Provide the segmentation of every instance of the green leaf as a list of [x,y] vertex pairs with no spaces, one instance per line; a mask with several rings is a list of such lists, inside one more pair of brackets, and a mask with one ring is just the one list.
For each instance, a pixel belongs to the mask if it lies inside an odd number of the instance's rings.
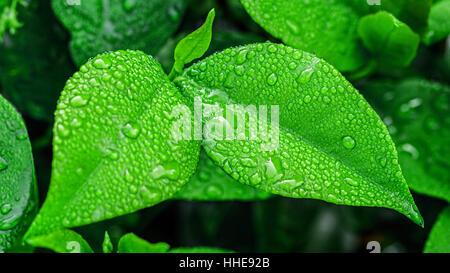
[[181,199],[201,201],[226,201],[230,200],[249,201],[261,199],[266,199],[272,196],[268,193],[264,192],[243,184],[236,181],[226,173],[209,158],[204,151],[202,151],[196,173],[192,177],[189,181],[175,197],[177,199]]
[[32,152],[30,143],[25,125],[21,117],[14,107],[0,95],[0,197],[0,252],[4,252],[13,247],[21,243],[21,237],[28,227],[36,213],[38,202]]
[[[212,134],[212,140],[203,140],[203,146],[208,155],[231,176],[242,183],[252,185],[267,192],[298,198],[315,198],[338,204],[385,207],[394,209],[404,214],[421,226],[423,222],[400,170],[396,150],[385,125],[364,99],[342,75],[326,62],[308,53],[278,44],[264,43],[229,49],[213,55],[189,67],[175,82],[186,96],[195,100],[202,99],[203,108],[236,104],[246,107],[251,105],[275,114],[274,118],[266,133],[255,134],[256,140],[249,139],[247,131],[244,140],[236,139],[221,141]],[[203,116],[204,126],[217,123],[217,127],[233,128],[227,117]],[[276,129],[276,104],[279,108],[279,135]],[[264,125],[264,114],[261,119],[254,118],[259,124],[252,123],[252,127]],[[237,109],[232,114],[241,116],[247,112]]]
[[64,229],[65,230],[60,230],[44,235],[32,238],[26,241],[30,244],[36,247],[47,248],[52,250],[58,253],[93,253],[93,251],[87,242],[83,238],[82,236],[72,230]]
[[175,248],[169,250],[170,246],[166,243],[162,242],[156,243],[150,243],[145,240],[140,238],[133,233],[129,233],[122,236],[119,241],[118,246],[118,253],[232,253],[232,251],[225,250],[217,248],[209,247],[195,247],[191,248],[187,247]]
[[422,33],[426,29],[428,17],[430,12],[431,5],[433,1],[431,0],[381,0],[381,8],[393,14],[397,18],[408,25],[417,32]]
[[[74,68],[69,51],[65,42],[67,38],[62,28],[52,12],[49,1],[31,1],[26,9],[20,10],[24,26],[14,35],[6,35],[4,42],[0,44],[0,65],[1,69],[0,80],[5,97],[18,107],[22,114],[26,115],[38,120],[52,121],[58,98],[67,78],[73,73]],[[29,46],[31,41],[34,46]]]
[[364,62],[363,50],[358,43],[358,37],[356,31],[357,24],[359,17],[367,13],[370,5],[357,3],[361,1],[349,0],[332,1],[314,0],[307,1],[299,0],[240,0],[249,14],[257,23],[273,36],[280,39],[286,44],[302,50],[315,53],[321,57],[341,71],[352,71],[362,66]]
[[167,243],[161,242],[152,244],[139,237],[132,233],[129,233],[122,236],[119,241],[118,246],[118,253],[164,253],[168,251],[170,247]]
[[425,247],[423,253],[450,253],[450,207],[447,207],[440,213],[432,229],[426,242]]
[[56,230],[89,224],[133,212],[156,204],[172,197],[189,179],[194,172],[198,161],[200,146],[198,141],[177,140],[172,137],[172,127],[176,119],[169,116],[174,106],[185,105],[184,99],[177,88],[169,80],[155,59],[139,51],[126,50],[102,54],[90,60],[68,80],[60,98],[55,115],[52,174],[50,188],[45,201],[37,217],[27,233],[28,238]]
[[415,33],[405,24],[396,19],[392,14],[384,11],[381,11],[375,14],[371,14],[361,18],[358,24],[358,34],[365,46],[379,61],[395,66],[405,67],[409,65],[416,55],[420,40],[419,35]]
[[416,192],[450,201],[450,158],[447,156],[450,152],[450,100],[450,87],[421,79],[412,78],[401,81],[386,81],[370,82],[362,87],[365,95],[371,103],[378,111],[387,125],[399,152],[399,161],[404,175],[409,186]]
[[450,35],[450,22],[448,19],[450,12],[450,0],[442,0],[442,1],[435,3],[431,8],[430,14],[428,20],[428,26],[427,30],[424,35],[423,40],[425,44],[429,45],[438,41]]
[[187,64],[194,60],[203,56],[208,49],[211,41],[212,35],[212,27],[215,15],[214,8],[208,14],[207,18],[204,24],[196,30],[181,40],[177,45],[174,52],[174,56],[175,62],[172,70],[168,77],[172,79],[175,75],[175,73],[181,73],[185,64]]
[[[249,44],[259,42],[263,42],[266,40],[264,38],[249,32],[226,31],[222,31],[218,30],[220,31],[215,31],[212,37],[211,42],[207,51],[202,57],[203,58],[208,56],[218,51],[220,51],[230,47]],[[169,72],[173,66],[174,62],[173,57],[173,53],[177,44],[180,40],[186,36],[186,33],[182,33],[174,37],[169,39],[167,42],[155,57],[162,65],[165,71]],[[239,5],[241,4],[237,2]]]
[[105,231],[105,234],[104,239],[102,245],[102,249],[103,253],[112,253],[113,251],[113,246],[109,235],[107,231]]
[[95,55],[102,52],[123,49],[138,49],[150,54],[156,54],[159,49],[178,27],[186,7],[186,0],[157,0],[149,1],[127,0],[122,1],[102,0],[94,0],[84,1],[79,5],[69,5],[67,1],[53,0],[52,5],[55,13],[71,34],[70,49],[75,63],[79,66]]

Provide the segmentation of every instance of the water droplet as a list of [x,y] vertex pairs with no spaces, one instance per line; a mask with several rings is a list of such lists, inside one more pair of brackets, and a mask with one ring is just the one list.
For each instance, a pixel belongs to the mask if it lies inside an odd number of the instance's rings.
[[161,198],[162,194],[160,190],[154,187],[147,187],[143,186],[139,188],[139,194],[144,202],[149,203],[151,203],[159,201]]
[[179,175],[180,175],[179,166],[180,165],[175,162],[168,162],[170,163],[165,163],[164,166],[160,165],[156,166],[150,174],[150,177],[154,179],[158,179],[164,177],[174,180],[178,179]]
[[140,133],[140,129],[139,125],[133,122],[127,122],[123,128],[122,126],[122,132],[126,137],[135,139],[136,138],[138,137]]
[[297,78],[297,82],[303,84],[308,83],[311,79],[312,76],[314,72],[313,68],[308,68],[306,69],[300,73],[300,74]]
[[237,65],[241,65],[246,61],[247,57],[248,50],[241,50],[237,56],[236,57],[236,63]]
[[1,157],[0,158],[0,171],[1,171],[5,170],[8,166],[8,162],[4,159]]
[[111,66],[111,62],[108,58],[104,57],[103,58],[99,58],[95,60],[93,64],[95,68],[100,69],[106,69],[110,67]]
[[342,143],[344,147],[348,149],[352,149],[354,148],[356,144],[355,140],[351,137],[350,136],[346,136],[342,138]]
[[4,215],[8,214],[12,209],[12,208],[11,204],[7,203],[6,203],[2,205],[0,209],[0,212]]
[[350,178],[345,178],[344,181],[349,184],[353,186],[358,186],[358,182]]
[[300,32],[300,30],[297,24],[289,20],[287,20],[285,21],[288,28],[293,34],[299,34]]
[[311,101],[311,97],[308,95],[306,95],[303,99],[303,100],[305,103],[309,103]]
[[71,105],[74,107],[81,107],[85,106],[88,102],[88,99],[86,99],[81,96],[76,96],[71,99],[70,104]]
[[268,84],[273,86],[277,81],[277,76],[273,73],[269,75],[267,79],[267,82]]

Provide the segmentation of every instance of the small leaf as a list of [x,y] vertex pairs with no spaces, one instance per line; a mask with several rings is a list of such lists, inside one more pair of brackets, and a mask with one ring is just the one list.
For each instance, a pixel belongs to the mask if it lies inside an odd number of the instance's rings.
[[450,0],[442,0],[432,5],[429,18],[428,19],[428,26],[427,30],[424,35],[423,40],[425,44],[429,45],[438,41],[450,35],[450,22],[449,18],[450,10]]
[[187,0],[164,0],[142,1],[137,0],[117,1],[92,0],[84,1],[79,5],[70,5],[67,1],[53,0],[52,4],[54,12],[71,34],[70,49],[75,63],[79,66],[99,53],[122,49],[135,49],[142,50],[149,54],[155,54],[169,37],[173,34],[179,25],[186,6]]
[[187,64],[194,60],[203,56],[208,49],[211,41],[212,35],[212,27],[215,15],[214,8],[208,14],[207,18],[204,24],[196,30],[181,40],[177,45],[174,52],[174,57],[175,61],[174,66],[171,73],[169,74],[169,78],[173,78],[174,73],[181,73],[185,64]]
[[410,188],[417,192],[450,201],[450,158],[446,155],[450,154],[450,109],[450,87],[445,85],[417,78],[412,78],[401,81],[382,81],[370,82],[361,87],[365,96],[377,110],[387,125],[399,152],[399,160],[403,173]]
[[381,0],[381,9],[393,14],[397,18],[408,25],[414,30],[419,33],[421,33],[425,30],[432,2],[432,0]]
[[34,237],[26,241],[30,244],[36,247],[47,248],[52,250],[58,253],[93,253],[93,251],[87,242],[83,238],[82,236],[71,230],[66,229],[62,230],[59,230],[45,235]]
[[133,233],[129,233],[122,236],[119,241],[118,246],[118,253],[165,253],[169,250],[170,246],[166,243],[162,242],[152,244],[140,238]]
[[27,233],[28,238],[60,229],[84,225],[126,214],[148,207],[171,198],[189,179],[194,172],[198,161],[200,146],[198,141],[177,140],[172,137],[172,128],[177,119],[169,116],[174,106],[185,105],[185,101],[178,89],[169,80],[159,64],[151,57],[139,51],[126,50],[102,54],[88,61],[66,84],[59,101],[55,115],[53,146],[53,158],[51,182],[47,197],[38,215]]
[[286,44],[302,50],[313,52],[333,65],[340,71],[352,71],[362,66],[365,61],[364,58],[363,50],[358,43],[356,28],[359,17],[366,14],[369,10],[369,5],[363,4],[353,0],[328,1],[318,0],[302,1],[304,0],[241,0],[242,4],[253,19],[268,32],[275,37],[280,39]]
[[102,245],[102,249],[103,253],[112,253],[113,251],[113,246],[109,235],[107,231],[105,231],[104,239]]
[[[246,115],[245,106],[269,113],[261,118],[253,118],[252,128],[266,125],[266,130],[249,137],[250,125],[246,122],[246,131],[234,133],[230,128],[235,128],[226,117],[218,115],[203,115],[203,125],[214,124],[225,127],[231,135],[231,139],[221,140],[213,135],[203,140],[203,146],[208,155],[231,176],[241,182],[268,192],[296,198],[315,198],[338,204],[385,207],[394,209],[404,214],[420,225],[424,224],[400,170],[396,150],[385,125],[365,100],[344,77],[326,62],[308,53],[278,44],[265,43],[233,48],[215,54],[193,65],[174,81],[186,96],[193,100],[196,114],[202,108],[217,107],[223,111],[226,105],[240,104],[229,118]],[[269,124],[264,124],[265,119],[270,120]]]
[[393,15],[387,12],[381,11],[375,14],[371,14],[361,18],[358,24],[358,34],[362,40],[366,48],[379,60],[385,63],[395,66],[405,67],[409,65],[416,55],[420,40],[419,35],[415,33],[405,24],[396,19]]
[[428,238],[426,242],[425,247],[423,253],[450,253],[450,207],[447,207],[440,213],[437,220],[432,228]]
[[30,224],[37,211],[38,202],[34,168],[32,152],[30,143],[25,125],[20,115],[12,105],[0,95],[0,197],[0,252],[4,252],[11,248],[21,244],[21,240],[24,233]]
[[250,201],[269,198],[271,195],[265,192],[238,182],[231,177],[226,173],[209,158],[204,151],[202,151],[196,173],[192,177],[190,180],[180,191],[174,198],[177,199],[181,199],[201,201],[226,201],[231,200]]
[[133,233],[129,233],[122,236],[119,241],[118,248],[118,253],[232,253],[232,251],[225,250],[217,248],[209,247],[186,247],[174,248],[169,250],[170,246],[166,243],[162,242],[156,243],[150,243],[145,240],[140,238]]

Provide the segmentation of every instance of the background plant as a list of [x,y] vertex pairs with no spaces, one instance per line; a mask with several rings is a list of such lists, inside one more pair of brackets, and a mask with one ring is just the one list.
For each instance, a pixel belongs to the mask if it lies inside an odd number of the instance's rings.
[[[6,1],[1,7],[0,33],[5,32],[0,48],[1,92],[23,115],[30,136],[34,165],[24,123],[12,105],[2,98],[0,137],[1,251],[31,251],[31,245],[60,252],[115,252],[246,251],[360,251],[371,240],[381,241],[383,251],[448,252],[448,210],[443,210],[450,198],[447,150],[449,146],[449,92],[448,13],[449,1],[381,1],[381,6],[370,6],[360,1],[281,1],[259,0],[201,1],[91,1],[75,6],[56,1]],[[194,95],[203,95],[206,103],[279,104],[281,108],[281,134],[280,148],[274,153],[264,153],[251,143],[230,142],[217,145],[196,142],[172,143],[167,136],[172,121],[164,117],[171,106],[181,102],[188,103]],[[23,241],[23,236],[36,212],[37,194],[33,165],[36,170],[40,199],[45,202]],[[358,206],[392,207],[422,225],[418,207],[425,221],[425,228],[421,229],[391,210]],[[285,197],[319,199],[358,207],[338,206],[320,201]],[[193,32],[213,7],[203,26]],[[201,245],[220,248],[177,248]],[[217,89],[222,92],[217,96],[206,96]],[[168,242],[152,244],[129,232],[135,233],[151,242]],[[412,198],[407,186],[419,194]],[[281,42],[287,45],[260,42]]]

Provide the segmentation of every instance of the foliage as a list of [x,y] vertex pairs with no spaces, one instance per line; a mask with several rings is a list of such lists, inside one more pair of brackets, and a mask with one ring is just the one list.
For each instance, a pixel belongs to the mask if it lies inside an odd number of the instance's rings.
[[[33,1],[7,0],[0,2],[0,214],[0,252],[44,252],[43,248],[62,253],[202,253],[227,252],[231,249],[241,252],[333,251],[338,252],[362,251],[368,241],[379,240],[384,252],[449,252],[450,162],[448,158],[450,143],[449,55],[448,0],[382,0],[378,6],[369,1],[351,0],[228,0],[151,0]],[[397,212],[402,213],[418,225],[405,220]]]

